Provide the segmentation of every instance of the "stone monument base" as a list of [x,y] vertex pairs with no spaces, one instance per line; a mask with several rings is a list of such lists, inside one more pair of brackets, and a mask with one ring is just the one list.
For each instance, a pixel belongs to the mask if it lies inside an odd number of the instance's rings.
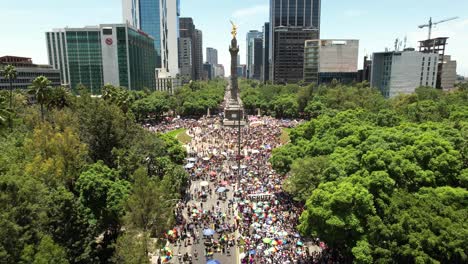
[[239,126],[239,122],[240,122],[240,126],[245,126],[246,124],[244,116],[244,111],[243,107],[236,102],[234,101],[230,101],[226,108],[224,110],[224,115],[225,119],[223,121],[223,125],[226,126],[235,127]]

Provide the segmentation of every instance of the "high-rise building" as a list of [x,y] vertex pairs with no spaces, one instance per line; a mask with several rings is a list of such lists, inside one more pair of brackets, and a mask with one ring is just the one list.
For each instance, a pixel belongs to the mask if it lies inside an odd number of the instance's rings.
[[253,78],[254,66],[254,55],[255,43],[255,39],[262,39],[263,37],[263,33],[258,31],[259,30],[250,30],[246,35],[246,62],[247,68],[248,78]]
[[129,24],[134,27],[145,32],[154,38],[154,46],[157,55],[156,60],[156,68],[160,68],[174,76],[178,74],[178,34],[179,16],[180,12],[179,7],[179,0],[123,0],[123,12],[124,22]]
[[202,78],[203,74],[203,38],[202,31],[197,29],[195,29],[195,44],[194,55],[195,75],[195,79],[199,80]]
[[313,83],[318,84],[319,79],[320,57],[320,40],[308,40],[305,42],[304,53],[304,72],[303,74],[305,83]]
[[206,57],[207,55],[206,62],[207,62],[213,65],[217,65],[218,63],[218,51],[216,49],[208,47],[207,49],[206,47]]
[[70,28],[56,29],[46,34],[49,63],[56,69],[60,70],[63,84],[67,85],[74,90],[79,83],[89,88],[93,94],[100,94],[101,88],[104,84],[109,84],[126,87],[132,90],[139,90],[145,88],[153,89],[155,85],[155,76],[156,54],[154,47],[154,38],[149,35],[126,24],[103,24],[98,26],[79,28]]
[[321,40],[309,40],[305,42],[304,59],[304,81],[307,83],[316,83],[320,84],[325,83],[330,83],[333,79],[344,83],[350,83],[357,80],[357,70],[359,47],[359,40],[331,40],[323,39]]
[[256,38],[252,40],[251,41],[251,51],[252,61],[249,78],[253,79],[260,80],[261,76],[262,67],[263,61],[263,39],[261,38]]
[[452,61],[449,56],[447,58],[445,53],[448,37],[440,37],[442,38],[437,38],[420,41],[419,51],[426,53],[433,53],[439,55],[438,66],[438,73],[436,85],[436,88],[446,91],[454,90],[456,78],[456,61]]
[[298,82],[303,80],[304,64],[304,49],[306,40],[320,39],[320,20],[321,0],[270,0],[270,50],[269,54],[270,60],[270,79],[276,83]]
[[192,47],[193,47],[191,38],[190,38],[183,37],[179,38],[179,59],[180,75],[182,79],[183,82],[188,82],[194,78],[192,78],[193,70],[193,52]]
[[0,58],[0,90],[10,88],[9,80],[4,78],[2,70],[5,66],[10,65],[15,66],[17,73],[16,79],[12,81],[12,89],[28,89],[31,85],[34,79],[40,76],[44,76],[50,80],[52,86],[60,86],[61,84],[60,71],[56,69],[49,65],[38,65],[33,63],[31,58],[14,56],[4,56]]
[[373,55],[371,74],[371,86],[380,90],[385,97],[393,97],[399,94],[409,94],[414,92],[417,87],[422,86],[428,86],[436,88],[439,55],[432,53],[425,53],[414,51],[414,49],[407,49],[404,51],[398,51],[375,53]]
[[262,64],[261,77],[261,81],[264,82],[269,81],[270,77],[269,76],[269,67],[270,63],[269,58],[270,42],[269,44],[270,38],[270,23],[268,22],[267,21],[263,27],[263,55]]
[[[191,67],[191,78],[188,80],[195,80],[199,79],[195,77],[195,47],[196,46],[195,39],[195,26],[192,18],[187,17],[185,18],[180,18],[179,23],[180,21],[179,28],[179,35],[181,39],[190,39],[191,45],[191,59],[190,59],[192,64]],[[182,60],[188,60],[188,58],[182,58]]]
[[215,72],[214,65],[211,64],[206,62],[206,63],[203,64],[203,79],[206,80],[212,80],[215,76]]

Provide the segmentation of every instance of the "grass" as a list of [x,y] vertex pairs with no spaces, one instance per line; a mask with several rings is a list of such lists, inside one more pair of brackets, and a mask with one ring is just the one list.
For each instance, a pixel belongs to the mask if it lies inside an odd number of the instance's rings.
[[290,139],[289,134],[292,129],[293,128],[282,128],[282,132],[280,138],[280,140],[281,144],[285,144],[289,143]]
[[172,137],[174,137],[178,139],[182,144],[189,144],[187,143],[191,142],[192,138],[186,134],[187,129],[183,128],[179,128],[181,129],[174,130],[166,133],[168,135]]

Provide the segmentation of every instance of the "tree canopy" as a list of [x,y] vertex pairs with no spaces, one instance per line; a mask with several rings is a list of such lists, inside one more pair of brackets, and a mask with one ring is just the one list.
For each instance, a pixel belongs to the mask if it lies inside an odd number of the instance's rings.
[[386,101],[366,87],[337,87],[322,91],[314,91],[309,104],[313,119],[292,130],[290,134],[291,143],[273,151],[271,162],[277,171],[288,174],[285,189],[297,200],[305,204],[305,210],[301,216],[299,229],[303,235],[318,237],[343,254],[344,260],[359,263],[465,263],[468,259],[467,253],[468,243],[466,239],[468,227],[466,222],[468,197],[467,184],[468,159],[467,150],[468,143],[467,90],[460,90],[447,93],[424,87],[417,89],[416,94],[400,96]]

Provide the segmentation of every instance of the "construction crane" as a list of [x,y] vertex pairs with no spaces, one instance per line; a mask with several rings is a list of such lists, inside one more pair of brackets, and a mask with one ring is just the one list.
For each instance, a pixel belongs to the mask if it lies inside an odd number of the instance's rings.
[[460,18],[458,17],[454,17],[446,19],[436,22],[432,22],[432,17],[431,17],[428,24],[418,26],[420,27],[418,28],[423,28],[428,27],[428,31],[429,31],[428,35],[428,39],[431,39],[432,29],[432,27],[434,27],[439,24],[450,21]]

